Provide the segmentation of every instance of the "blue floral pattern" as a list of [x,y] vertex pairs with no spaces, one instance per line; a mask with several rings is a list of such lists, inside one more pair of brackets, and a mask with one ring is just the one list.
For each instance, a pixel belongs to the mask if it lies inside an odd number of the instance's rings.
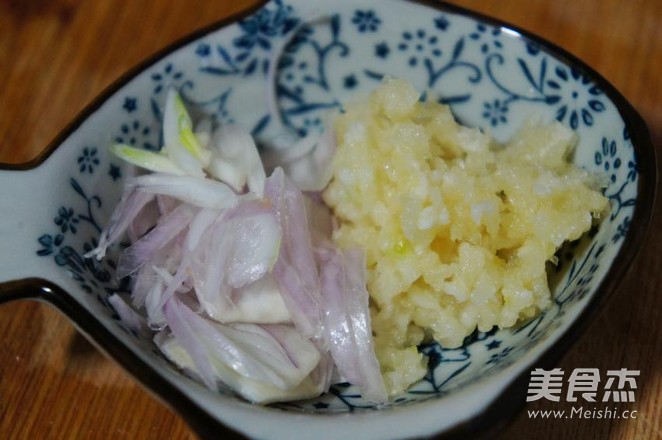
[[126,112],[131,113],[137,110],[137,102],[136,98],[132,97],[126,97],[124,101],[123,107]]
[[498,51],[502,49],[502,44],[499,39],[501,35],[501,29],[497,27],[493,27],[482,24],[478,24],[475,31],[469,34],[469,38],[479,43],[480,45],[480,49],[483,54],[487,54],[492,51]]
[[74,235],[77,231],[77,224],[79,223],[80,219],[75,216],[74,215],[73,209],[69,208],[61,207],[58,211],[58,216],[54,219],[54,223],[59,226],[62,234],[63,234],[69,231]]
[[492,102],[488,102],[484,103],[484,110],[482,114],[483,118],[487,119],[492,127],[495,127],[500,124],[506,124],[508,121],[507,117],[508,111],[508,107],[507,103],[498,99],[494,99]]
[[154,151],[159,149],[154,140],[151,128],[147,125],[143,125],[138,119],[135,119],[130,122],[122,124],[120,127],[119,134],[114,138],[115,142],[121,143]]
[[362,33],[371,32],[376,32],[379,28],[381,21],[377,15],[374,10],[356,10],[351,22],[356,26],[358,31]]
[[[215,123],[242,123],[260,139],[275,128],[273,116],[262,103],[260,88],[269,77],[271,63],[279,62],[274,84],[281,121],[301,135],[323,130],[327,111],[341,109],[341,102],[354,91],[366,91],[387,75],[405,75],[430,97],[451,105],[458,118],[505,135],[512,132],[514,123],[533,111],[549,116],[582,133],[583,150],[590,155],[577,158],[586,169],[604,174],[608,183],[605,193],[613,205],[608,217],[588,235],[562,249],[552,281],[556,294],[550,309],[514,329],[475,333],[458,349],[446,349],[434,343],[418,347],[428,358],[428,372],[423,380],[391,404],[400,405],[442,396],[478,378],[502,370],[552,333],[569,310],[579,306],[594,290],[594,282],[612,249],[620,244],[630,228],[639,172],[627,130],[622,126],[605,135],[602,118],[617,111],[586,73],[569,68],[535,43],[506,33],[486,22],[468,28],[462,18],[451,13],[423,13],[415,25],[398,23],[398,17],[386,10],[351,7],[313,20],[286,1],[274,0],[246,19],[221,31],[207,35],[150,67],[148,72],[114,102],[121,115],[107,135],[113,140],[155,151],[161,146],[160,122],[165,89],[175,86],[197,113],[209,115]],[[76,203],[64,203],[49,215],[53,226],[35,238],[37,256],[51,259],[69,274],[112,315],[118,326],[137,339],[142,337],[127,330],[106,299],[110,293],[125,292],[127,287],[113,277],[114,259],[99,262],[82,257],[95,246],[105,218],[100,215],[108,203],[100,187],[121,187],[128,172],[104,154],[106,144],[82,144],[76,159],[77,175],[69,176],[68,187]],[[373,409],[349,383],[334,384],[330,393],[310,401],[279,404],[279,408],[319,412],[331,412]]]
[[79,172],[86,172],[91,174],[99,163],[99,159],[97,156],[98,150],[94,147],[84,147],[82,153],[78,158]]
[[[40,247],[35,253],[43,257],[52,255],[57,265],[65,268],[74,279],[79,282],[81,288],[88,293],[92,293],[104,287],[103,293],[97,292],[97,296],[102,300],[109,293],[121,290],[118,283],[112,278],[112,268],[115,264],[112,260],[99,262],[94,259],[84,258],[84,254],[96,247],[96,238],[86,239],[82,243],[81,248],[76,249],[76,244],[80,242],[80,238],[74,237],[84,225],[86,234],[90,232],[96,236],[100,235],[101,227],[96,212],[102,205],[102,199],[96,195],[88,195],[79,182],[79,178],[71,177],[68,182],[71,190],[81,202],[76,208],[61,205],[53,221],[57,232],[41,234],[37,240]],[[83,179],[89,179],[89,172],[81,173]]]

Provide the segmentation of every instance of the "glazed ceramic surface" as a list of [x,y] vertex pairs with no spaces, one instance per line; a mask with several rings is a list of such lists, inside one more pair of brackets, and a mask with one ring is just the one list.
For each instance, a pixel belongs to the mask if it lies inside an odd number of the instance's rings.
[[[0,173],[0,236],[2,243],[0,278],[6,292],[31,283],[52,296],[66,295],[67,312],[84,332],[187,418],[189,405],[192,424],[200,433],[213,432],[223,424],[254,438],[397,438],[463,431],[469,421],[506,417],[524,401],[525,391],[510,396],[503,394],[534,367],[555,360],[583,322],[614,287],[640,243],[652,200],[652,176],[644,165],[652,158],[649,138],[639,117],[615,90],[594,72],[557,48],[498,23],[445,6],[395,0],[310,1],[278,0],[269,2],[238,21],[203,32],[158,57],[111,89],[59,139],[57,148],[38,166],[30,169],[7,169]],[[472,334],[461,348],[447,349],[434,344],[419,347],[429,358],[427,377],[380,409],[363,400],[353,386],[342,382],[317,399],[261,407],[248,404],[227,391],[211,392],[178,372],[154,347],[150,335],[121,320],[107,299],[111,293],[128,294],[128,286],[114,277],[116,253],[100,263],[82,256],[93,248],[119,196],[125,179],[133,171],[110,154],[107,146],[116,141],[156,151],[161,144],[160,122],[167,87],[177,87],[194,114],[212,116],[218,123],[238,123],[252,132],[257,139],[268,139],[277,129],[266,95],[275,87],[281,121],[302,135],[321,130],[329,114],[338,111],[347,97],[374,89],[385,76],[405,77],[428,97],[450,104],[458,120],[467,125],[480,127],[505,142],[531,113],[548,121],[557,120],[577,131],[580,140],[572,161],[593,173],[602,173],[609,183],[604,192],[612,204],[608,216],[583,239],[564,248],[550,277],[554,295],[552,306],[536,318],[511,329]],[[516,401],[495,412],[494,406],[505,399]],[[269,76],[271,64],[278,63],[273,83]]]

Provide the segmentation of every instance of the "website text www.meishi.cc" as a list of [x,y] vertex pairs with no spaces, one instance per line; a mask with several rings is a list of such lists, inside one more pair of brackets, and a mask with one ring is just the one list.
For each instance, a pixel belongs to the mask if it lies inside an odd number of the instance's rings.
[[619,409],[615,407],[594,407],[576,406],[568,410],[527,410],[528,417],[532,419],[619,419],[637,419],[637,410]]

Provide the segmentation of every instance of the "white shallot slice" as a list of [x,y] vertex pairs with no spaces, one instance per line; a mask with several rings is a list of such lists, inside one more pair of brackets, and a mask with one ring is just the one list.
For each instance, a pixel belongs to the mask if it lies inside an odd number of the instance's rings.
[[229,263],[226,269],[228,282],[231,287],[238,288],[258,280],[273,269],[277,259],[282,241],[282,229],[276,214],[268,204],[260,201],[250,201],[242,203],[235,208],[227,212],[227,222],[231,225],[232,245]]
[[[297,142],[292,148],[293,152],[284,149],[284,153],[290,153],[286,157],[281,159],[281,165],[286,173],[297,185],[303,191],[322,191],[329,183],[333,174],[332,161],[337,146],[335,136],[333,130],[326,129],[322,134],[316,135],[308,135]],[[303,150],[297,155],[292,154],[298,150]]]
[[107,299],[108,303],[112,306],[122,322],[124,324],[132,331],[138,335],[145,336],[150,334],[146,319],[129,306],[119,294],[113,293]]
[[134,147],[126,144],[117,143],[110,146],[110,150],[118,157],[129,163],[154,172],[168,173],[175,175],[185,175],[186,171],[163,152],[155,152]]
[[262,198],[266,174],[256,145],[251,135],[237,125],[224,125],[214,132],[211,140],[212,152],[211,160],[207,170],[213,176],[226,183],[238,192],[243,192],[244,186],[248,186],[248,191]]
[[[278,388],[273,385],[258,381],[242,376],[223,364],[217,363],[214,367],[220,382],[219,387],[226,387],[251,402],[261,404],[305,399],[315,397],[328,390],[323,388],[323,384],[318,380],[318,372],[320,363],[316,369],[300,383],[296,386],[285,390]],[[155,335],[154,342],[164,355],[189,375],[202,383],[201,375],[191,357],[181,344],[177,341],[168,329],[164,329]]]
[[378,362],[375,355],[370,322],[369,295],[366,289],[365,258],[361,249],[353,248],[342,251],[330,249],[323,252],[321,270],[324,324],[325,331],[333,358],[340,374],[349,382],[359,387],[363,397],[376,403],[385,403],[388,398]]
[[115,275],[119,278],[123,278],[134,273],[136,271],[157,252],[170,242],[181,232],[188,227],[195,214],[195,208],[183,203],[176,209],[160,220],[154,228],[133,244],[121,253]]
[[190,176],[176,176],[159,173],[152,173],[132,178],[127,184],[129,186],[134,186],[141,192],[155,194],[166,195],[202,208],[226,209],[235,206],[238,200],[237,194],[227,185],[221,182],[215,180]]
[[[170,88],[167,93],[165,106],[162,132],[165,145],[157,152],[149,151],[118,143],[110,146],[113,153],[127,162],[154,172],[176,175],[186,175],[203,178],[205,174],[203,169],[208,166],[211,154],[205,147],[204,143],[198,138],[198,134],[193,131],[192,121],[180,96],[174,88]],[[204,127],[201,128],[200,133],[204,139]]]
[[201,143],[193,130],[193,122],[179,93],[173,88],[169,88],[166,100],[163,122],[163,129],[164,149],[172,161],[192,176],[203,176],[202,170],[209,165],[211,154]]
[[[126,235],[130,243],[137,241],[153,228],[162,216],[156,199],[160,196],[157,196],[145,206],[129,225],[126,231]],[[175,201],[177,206],[179,205],[180,201]]]
[[277,168],[265,182],[265,196],[270,202],[280,224],[282,232],[282,241],[279,255],[273,270],[274,277],[294,323],[305,337],[318,337],[322,335],[321,301],[320,282],[311,242],[303,197],[301,192],[285,175],[281,168]]
[[133,188],[126,187],[118,204],[115,208],[109,221],[100,234],[99,241],[97,247],[83,256],[87,258],[95,257],[98,261],[105,256],[107,248],[120,238],[143,208],[152,200],[154,195],[137,191]]
[[191,251],[191,271],[193,275],[196,294],[202,308],[212,317],[222,322],[237,320],[235,307],[231,317],[224,316],[234,308],[230,297],[232,291],[259,280],[273,269],[278,257],[282,239],[281,228],[278,219],[272,209],[263,201],[243,201],[234,208],[227,210],[207,231],[197,247]]
[[293,388],[302,383],[319,363],[320,353],[312,342],[304,338],[291,326],[281,325],[234,324],[228,325],[217,323],[197,314],[175,296],[165,304],[164,311],[169,328],[177,341],[190,357],[197,372],[205,385],[212,389],[217,389],[217,381],[221,380],[241,393],[247,380],[285,391]]
[[264,324],[291,323],[291,317],[276,283],[271,274],[267,274],[258,280],[238,288],[232,290],[230,301],[226,309],[222,311],[219,315],[223,322],[248,322]]

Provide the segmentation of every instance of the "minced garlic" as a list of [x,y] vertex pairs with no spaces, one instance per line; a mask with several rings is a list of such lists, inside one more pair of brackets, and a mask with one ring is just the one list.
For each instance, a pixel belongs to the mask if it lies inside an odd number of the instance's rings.
[[551,303],[545,265],[565,241],[577,239],[590,228],[595,218],[606,210],[609,202],[597,189],[590,175],[567,161],[576,141],[576,134],[559,123],[543,124],[529,121],[506,146],[498,145],[484,132],[457,124],[448,106],[419,100],[420,94],[405,80],[389,79],[366,99],[350,104],[336,122],[338,146],[333,165],[333,178],[323,197],[340,222],[333,239],[341,246],[360,245],[366,252],[373,328],[377,355],[390,395],[401,393],[426,373],[425,358],[416,350],[418,345],[433,338],[447,348],[458,347],[476,328],[486,332],[495,326],[506,328],[535,315]]

